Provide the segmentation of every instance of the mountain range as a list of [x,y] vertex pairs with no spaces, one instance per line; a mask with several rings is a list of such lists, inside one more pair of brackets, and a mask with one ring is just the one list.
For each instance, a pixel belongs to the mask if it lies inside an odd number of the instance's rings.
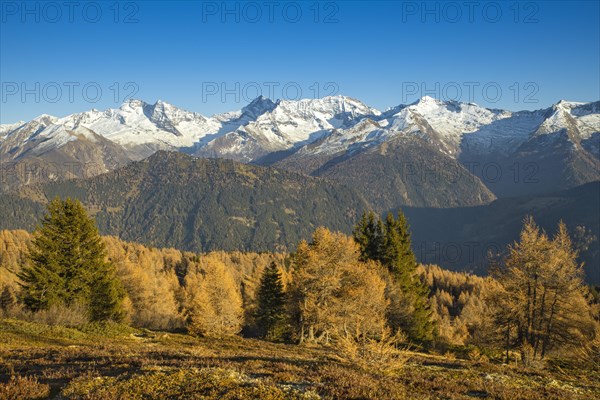
[[500,197],[541,194],[569,188],[600,179],[600,102],[584,103],[561,101],[546,109],[516,112],[484,108],[472,103],[437,100],[427,96],[410,105],[399,105],[382,112],[347,96],[333,96],[320,99],[286,100],[273,101],[261,96],[240,110],[206,117],[198,113],[186,111],[162,101],[151,104],[138,100],[129,100],[116,109],[86,111],[61,118],[43,115],[30,121],[0,126],[0,157],[3,173],[3,188],[8,188],[63,178],[88,177],[111,171],[132,161],[144,159],[159,150],[178,151],[202,158],[223,158],[323,177],[349,185],[361,187],[365,197],[375,209],[386,211],[398,206],[431,207],[455,207],[487,204]]
[[302,239],[307,239],[318,225],[349,233],[361,212],[371,209],[381,213],[403,209],[412,227],[414,249],[420,262],[434,262],[451,269],[485,272],[486,250],[500,250],[517,238],[523,218],[532,214],[549,233],[563,219],[579,245],[589,281],[600,283],[600,102],[584,103],[561,101],[543,110],[514,112],[425,97],[412,104],[396,106],[383,112],[343,95],[319,99],[294,101],[257,98],[239,111],[206,117],[159,101],[153,104],[131,99],[117,109],[87,111],[62,118],[44,115],[27,122],[0,126],[0,229],[33,229],[49,200],[56,196],[79,198],[94,216],[102,233],[158,247],[171,247],[198,252],[218,249],[264,251],[291,249]]
[[180,153],[160,150],[144,160],[132,162],[119,169],[87,179],[69,180],[20,187],[16,193],[0,194],[0,229],[33,229],[45,211],[45,205],[56,196],[76,198],[82,202],[94,217],[102,233],[157,247],[170,247],[197,252],[215,250],[275,251],[294,246],[302,239],[307,239],[318,226],[324,225],[336,230],[350,232],[361,213],[370,207],[358,191],[324,179],[284,170],[241,163],[230,160],[196,158]]
[[[45,211],[45,206],[51,198],[68,196],[79,199],[94,216],[101,233],[157,247],[171,247],[195,252],[215,250],[277,251],[293,250],[301,239],[308,239],[315,228],[321,225],[350,234],[353,226],[361,214],[372,207],[362,194],[364,190],[343,185],[331,180],[279,169],[241,163],[230,160],[197,158],[178,152],[158,151],[147,159],[132,162],[116,170],[90,178],[23,186],[13,193],[0,194],[0,229],[33,229]],[[543,195],[530,195],[500,199],[485,205],[449,208],[421,207],[402,207],[413,232],[413,249],[420,262],[439,264],[449,269],[485,273],[488,251],[503,253],[508,244],[517,239],[524,217],[530,214],[548,233],[553,233],[561,219],[565,221],[586,266],[587,280],[600,284],[600,182],[592,182],[578,187]]]

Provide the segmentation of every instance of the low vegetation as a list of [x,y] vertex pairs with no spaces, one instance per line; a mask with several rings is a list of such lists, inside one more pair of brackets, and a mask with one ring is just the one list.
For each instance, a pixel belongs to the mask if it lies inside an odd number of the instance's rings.
[[[197,337],[178,333],[134,329],[114,324],[103,326],[67,328],[4,318],[0,325],[0,399],[17,399],[55,397],[60,395],[68,399],[200,398],[243,398],[406,399],[467,399],[481,397],[500,399],[588,399],[600,396],[600,385],[593,370],[581,368],[566,362],[549,364],[543,369],[500,363],[500,359],[472,360],[466,352],[415,352],[402,347],[394,355],[371,348],[369,357],[348,355],[337,346],[294,345],[232,336],[220,338]],[[386,367],[382,369],[380,361],[386,359]]]

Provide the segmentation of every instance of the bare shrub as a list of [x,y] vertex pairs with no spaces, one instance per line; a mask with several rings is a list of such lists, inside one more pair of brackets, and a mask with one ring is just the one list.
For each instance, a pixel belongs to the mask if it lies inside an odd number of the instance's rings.
[[49,385],[39,383],[36,378],[16,376],[12,375],[8,383],[2,384],[0,382],[0,400],[30,400],[47,398],[50,393],[50,389]]
[[80,304],[75,304],[70,306],[63,306],[55,305],[46,310],[41,310],[34,313],[31,313],[28,319],[32,321],[49,325],[56,325],[70,327],[80,326],[89,322],[89,315],[86,307]]
[[363,335],[356,337],[349,335],[340,336],[336,341],[335,347],[342,358],[357,364],[367,369],[388,370],[394,370],[401,369],[406,363],[408,359],[407,353],[403,350],[399,348],[400,344],[406,341],[406,337],[398,331],[393,336],[390,329],[385,327],[379,337],[370,337]]
[[537,357],[536,358],[535,348],[527,343],[523,343],[520,349],[521,363],[524,367],[535,369],[543,369],[545,365],[545,362]]
[[598,327],[596,334],[593,340],[587,342],[575,352],[575,357],[579,360],[584,364],[594,370],[600,371],[600,327]]
[[484,363],[489,362],[489,358],[484,354],[482,354],[479,348],[475,347],[468,351],[467,356],[469,360],[476,362]]

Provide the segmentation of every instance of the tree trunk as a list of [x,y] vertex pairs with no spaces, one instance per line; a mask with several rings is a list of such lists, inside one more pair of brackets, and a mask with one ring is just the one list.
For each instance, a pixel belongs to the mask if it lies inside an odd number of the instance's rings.
[[[531,321],[531,284],[528,280],[527,285],[527,313],[526,320],[525,337],[525,341],[529,342],[529,333],[530,329],[529,329]],[[523,341],[521,337],[520,343],[521,345]]]
[[546,353],[547,349],[549,345],[550,336],[552,328],[552,324],[555,312],[558,299],[558,287],[555,290],[553,302],[551,307],[550,314],[547,325],[546,330],[544,333],[544,337],[542,345],[541,358],[543,359]]
[[541,340],[541,337],[543,337],[542,328],[543,330],[544,315],[546,310],[545,309],[546,303],[545,305],[547,288],[545,286],[544,289],[541,300],[541,308],[539,317],[539,321],[535,343],[534,350],[534,356],[537,356],[538,352],[539,345]]
[[537,305],[537,285],[538,277],[537,272],[534,276],[534,281],[532,303],[532,314],[530,322],[530,326],[528,326],[529,344],[534,347],[536,339],[535,327],[536,323]]
[[509,364],[509,354],[510,336],[510,319],[507,324],[506,339],[506,363]]

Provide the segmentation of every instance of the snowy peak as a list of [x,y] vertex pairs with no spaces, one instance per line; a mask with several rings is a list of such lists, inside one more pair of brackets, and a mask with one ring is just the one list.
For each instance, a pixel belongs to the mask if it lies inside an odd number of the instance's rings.
[[555,108],[559,108],[570,109],[578,107],[586,104],[587,103],[567,101],[563,99],[558,102],[554,105]]
[[495,111],[480,106],[474,103],[466,103],[454,101],[453,100],[443,101],[427,96],[421,97],[423,98],[405,107],[413,111],[417,112],[426,117],[430,114],[452,113],[456,113],[458,114],[463,113],[465,117],[468,115],[472,116],[483,115],[490,115]]
[[[322,139],[336,129],[350,128],[365,118],[381,115],[379,111],[365,105],[359,101],[345,96],[333,96],[320,99],[280,100],[273,102],[269,99],[262,97],[257,98],[239,113],[220,114],[217,118],[224,122],[222,134],[196,151],[195,155],[214,157],[219,155],[241,161],[252,161],[273,152],[295,149]],[[256,114],[256,118],[248,117]]]
[[[24,124],[19,125],[13,129],[6,131],[0,145],[0,157],[9,151],[13,154],[18,154],[21,150],[22,145],[28,142],[32,138],[39,136],[43,137],[46,130],[53,128],[58,120],[57,118],[46,114],[43,114]],[[13,126],[17,124],[10,124]]]
[[181,137],[185,135],[177,128],[183,123],[187,123],[197,121],[202,123],[207,119],[200,115],[179,109],[170,104],[160,100],[159,100],[153,105],[144,105],[144,113],[153,124],[159,129],[172,133],[176,136]]
[[191,121],[195,119],[202,120],[206,120],[206,118],[200,114],[180,109],[168,103],[161,100],[159,100],[152,106],[146,105],[146,108],[149,112],[151,121],[161,121],[168,120],[175,125],[176,125],[184,121]]
[[48,126],[57,122],[58,118],[47,114],[43,114],[33,119],[31,122],[36,123],[43,126]]
[[18,122],[11,124],[0,124],[0,141],[2,140],[14,130],[20,127],[26,123],[23,121],[18,121]]
[[423,96],[418,100],[411,104],[413,105],[439,105],[444,103],[444,102],[433,97],[427,95]]
[[261,115],[271,111],[278,105],[270,99],[261,95],[256,98],[250,103],[247,106],[243,107],[241,111],[243,115],[251,119],[256,119]]
[[473,103],[461,103],[454,101],[441,101],[428,96],[425,96],[408,106],[400,105],[385,112],[388,129],[403,134],[415,134],[419,136],[438,143],[440,150],[449,155],[456,157],[460,150],[461,143],[466,134],[473,133],[501,119],[512,116],[510,112],[502,112],[485,108]]
[[304,99],[297,101],[280,101],[281,106],[289,110],[295,110],[300,113],[313,114],[321,114],[342,119],[342,118],[351,119],[359,117],[374,115],[380,115],[381,112],[364,104],[357,100],[346,96],[339,95],[335,96],[330,96],[319,99]]
[[545,119],[539,126],[532,136],[546,135],[566,132],[569,139],[576,142],[590,138],[594,134],[600,132],[600,102],[587,103],[573,102],[562,100],[557,103],[547,110]]
[[138,153],[134,158],[143,158],[148,156],[158,149],[176,149],[184,147],[190,147],[206,134],[218,130],[219,124],[215,121],[211,121],[199,114],[180,109],[166,102],[159,100],[153,105],[140,100],[133,99],[125,102],[117,109],[109,109],[104,112],[90,112],[73,115],[65,118],[65,124],[70,127],[83,126],[127,148],[132,149]]
[[545,134],[549,134],[561,131],[567,129],[567,125],[569,125],[569,119],[568,119],[570,108],[566,107],[564,103],[556,103],[549,111],[548,109],[547,117],[540,125],[533,135],[534,136]]
[[142,100],[136,99],[127,99],[129,100],[125,100],[119,108],[121,110],[126,111],[131,109],[135,109],[142,108],[148,105],[147,103]]
[[322,129],[327,129],[349,127],[363,118],[377,116],[381,115],[381,112],[368,106],[361,102],[352,98],[339,95],[341,96],[331,96],[320,99],[303,99],[298,101],[280,100],[277,104],[277,108],[272,112],[276,116],[286,116],[296,122],[300,120],[307,122],[313,122]]

